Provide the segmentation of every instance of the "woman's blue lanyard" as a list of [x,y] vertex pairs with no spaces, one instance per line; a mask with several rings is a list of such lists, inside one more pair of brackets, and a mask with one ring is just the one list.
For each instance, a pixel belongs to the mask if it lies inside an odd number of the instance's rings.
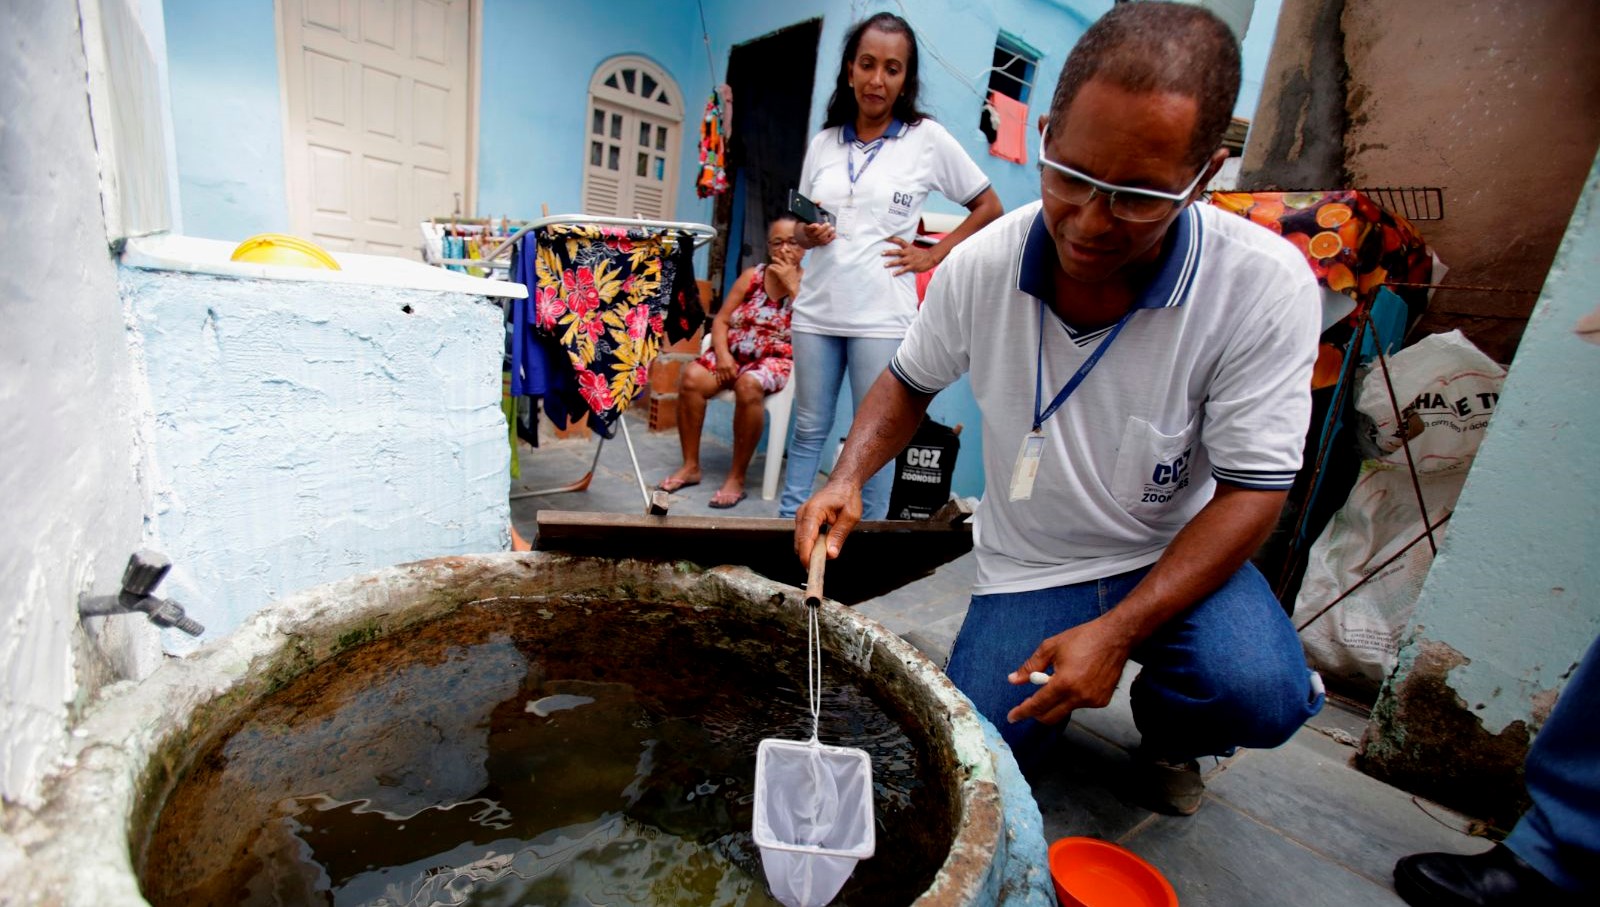
[[885,144],[885,136],[881,136],[865,147],[866,158],[859,173],[854,166],[853,150],[854,142],[847,144],[847,170],[850,186],[849,192],[852,199],[856,184],[859,178],[863,176]]
[[1036,386],[1035,390],[1033,432],[1039,432],[1043,423],[1061,407],[1087,376],[1110,346],[1130,319],[1135,309],[1130,309],[1112,328],[1109,333],[1056,395],[1047,409],[1040,410],[1042,399],[1042,349],[1046,312],[1046,307],[1041,300],[1040,305],[1039,339],[1036,357]]

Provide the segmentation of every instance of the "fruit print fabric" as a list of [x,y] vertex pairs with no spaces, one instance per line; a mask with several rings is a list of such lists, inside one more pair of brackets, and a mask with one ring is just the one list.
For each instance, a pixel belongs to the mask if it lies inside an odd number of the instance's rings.
[[[1333,290],[1351,296],[1358,304],[1346,321],[1353,325],[1373,302],[1379,288],[1387,281],[1402,283],[1428,283],[1432,270],[1432,261],[1423,238],[1405,217],[1385,209],[1357,189],[1322,193],[1268,192],[1220,192],[1211,194],[1212,204],[1247,218],[1284,236],[1301,251],[1319,282]],[[1425,302],[1425,291],[1403,287],[1395,289],[1413,311],[1420,311]]]

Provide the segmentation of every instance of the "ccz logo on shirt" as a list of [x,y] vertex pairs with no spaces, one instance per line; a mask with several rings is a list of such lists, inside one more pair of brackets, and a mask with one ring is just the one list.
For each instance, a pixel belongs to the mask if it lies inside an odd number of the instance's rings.
[[916,198],[915,193],[896,191],[892,193],[888,213],[892,217],[906,217],[910,214]]
[[1192,448],[1188,448],[1170,460],[1156,463],[1146,482],[1140,500],[1142,504],[1165,504],[1170,502],[1190,483],[1190,465]]

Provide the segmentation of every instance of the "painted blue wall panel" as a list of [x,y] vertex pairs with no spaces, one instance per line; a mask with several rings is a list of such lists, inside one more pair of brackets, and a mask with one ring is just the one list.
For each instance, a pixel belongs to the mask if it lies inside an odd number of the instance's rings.
[[289,229],[275,14],[272,0],[165,0],[166,38],[182,224],[186,235],[237,241],[259,232],[283,232]]
[[[951,132],[989,177],[1008,210],[1038,198],[1037,172],[1032,162],[1019,165],[988,154],[987,142],[977,127],[996,40],[1003,29],[1042,51],[1034,91],[1034,112],[1045,110],[1068,51],[1091,21],[1110,8],[1109,0],[1082,0],[1061,4],[1037,0],[1001,0],[981,5],[942,0],[915,4],[868,3],[862,16],[885,10],[905,15],[918,35],[921,52],[922,107]],[[844,37],[854,20],[851,4],[842,0],[804,4],[751,4],[730,0],[715,0],[706,4],[714,58],[721,74],[731,47],[820,14],[823,20],[810,116],[812,133],[820,129],[839,65]],[[983,489],[980,415],[965,378],[938,395],[929,413],[943,423],[965,425],[953,490],[958,495],[980,495]],[[847,385],[841,391],[834,428],[823,448],[823,466],[830,465],[839,440],[847,433],[853,411]],[[731,406],[709,409],[705,430],[723,438],[731,437]],[[934,195],[927,206],[929,211],[963,212],[958,204]],[[710,219],[709,203],[685,200],[702,208],[699,219]]]
[[1467,657],[1449,672],[1449,685],[1490,733],[1500,733],[1514,721],[1542,721],[1550,692],[1559,690],[1600,629],[1600,561],[1593,552],[1600,537],[1600,508],[1590,471],[1600,459],[1600,418],[1589,401],[1600,382],[1600,347],[1585,342],[1573,331],[1578,319],[1595,310],[1600,267],[1600,161],[1596,160],[1530,319],[1443,542],[1424,585],[1396,672],[1384,696],[1406,685],[1424,643],[1444,643]]
[[[616,0],[592,11],[549,0],[483,0],[483,22],[477,214],[532,217],[546,204],[551,212],[581,211],[587,84],[599,65],[613,56],[638,53],[663,67],[683,92],[684,117],[675,215],[678,219],[711,222],[714,203],[695,196],[698,122],[712,85],[723,80],[731,47],[809,19],[823,19],[810,112],[811,132],[821,127],[846,32],[856,17],[885,9],[905,15],[918,33],[922,49],[923,106],[955,136],[989,176],[1007,210],[1038,198],[1035,162],[1015,164],[990,155],[977,123],[995,41],[1002,29],[1041,51],[1030,109],[1035,116],[1046,109],[1067,54],[1089,23],[1111,8],[1111,0],[994,0],[986,4],[933,0],[910,4],[869,2],[860,10],[849,0],[797,0],[786,4],[704,0],[701,4]],[[166,14],[182,210],[186,233],[226,239],[288,228],[275,28],[272,0],[166,0]],[[1245,84],[1237,110],[1246,116],[1254,107],[1281,0],[1259,0],[1244,46]],[[977,427],[980,415],[963,383],[946,391],[933,407],[941,421]],[[959,494],[979,494],[981,489],[979,432],[968,433],[955,486]],[[726,436],[725,414],[713,408],[706,430]],[[935,196],[928,210],[960,214],[958,204]],[[844,396],[835,437],[848,428],[849,402]],[[709,37],[710,63],[699,13],[703,6]]]
[[132,343],[139,350],[149,390],[150,535],[175,564],[167,589],[216,639],[275,598],[300,589],[392,564],[445,555],[505,550],[509,541],[509,449],[501,399],[502,320],[499,307],[473,295],[359,285],[235,279],[124,268],[121,273],[122,294],[133,312]]
[[694,199],[694,169],[699,117],[711,85],[695,4],[618,0],[594,7],[521,0],[485,0],[483,34],[483,85],[480,124],[478,213],[537,218],[542,202],[553,213],[580,212],[587,117],[587,91],[590,80],[603,61],[625,53],[643,56],[665,69],[683,91],[685,117],[678,178],[679,217],[708,221],[709,210],[683,204]]

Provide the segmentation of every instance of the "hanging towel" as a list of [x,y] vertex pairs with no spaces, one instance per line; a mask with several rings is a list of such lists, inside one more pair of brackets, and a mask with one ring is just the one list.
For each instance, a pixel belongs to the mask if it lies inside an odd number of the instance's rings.
[[991,153],[1006,160],[1021,164],[1027,163],[1026,139],[1027,129],[1028,108],[1026,104],[996,91],[989,91],[989,104],[997,113],[996,136],[991,145]]
[[705,109],[701,124],[699,150],[700,172],[696,182],[697,195],[702,198],[710,197],[724,192],[728,187],[725,171],[725,145],[723,135],[721,98],[714,89]]
[[693,336],[706,319],[694,270],[694,251],[693,234],[685,232],[675,235],[673,253],[664,261],[665,283],[669,288],[665,325],[668,343],[676,343]]
[[565,351],[553,336],[538,330],[536,311],[536,288],[538,284],[536,246],[531,234],[525,234],[512,248],[511,279],[529,288],[528,298],[511,301],[512,320],[510,361],[512,380],[511,393],[515,396],[526,396],[542,402],[542,409],[554,424],[565,427],[575,419],[585,419],[590,412],[583,403]]
[[662,275],[662,244],[659,236],[645,231],[628,231],[585,226],[550,225],[538,232],[535,253],[536,290],[533,295],[535,330],[553,338],[565,352],[582,402],[591,411],[590,427],[610,438],[617,418],[648,384],[648,369],[660,350],[667,304]]

